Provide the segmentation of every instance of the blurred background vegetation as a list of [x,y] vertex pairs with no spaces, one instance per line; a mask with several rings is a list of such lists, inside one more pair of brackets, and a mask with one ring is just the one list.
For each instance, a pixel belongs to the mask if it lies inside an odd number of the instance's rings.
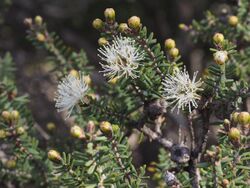
[[[97,53],[98,43],[97,45],[98,33],[92,27],[92,20],[98,17],[103,18],[103,12],[105,8],[112,7],[116,10],[117,20],[121,22],[126,22],[129,17],[135,15],[141,17],[143,23],[150,31],[154,32],[157,39],[162,45],[166,38],[170,37],[176,40],[177,46],[180,50],[182,59],[190,71],[198,70],[202,71],[210,60],[211,56],[209,50],[209,45],[201,42],[195,45],[189,35],[178,28],[179,23],[191,24],[193,19],[199,20],[204,17],[204,12],[209,9],[214,12],[221,10],[221,7],[229,9],[226,3],[237,3],[233,0],[225,0],[223,1],[209,0],[136,0],[51,0],[0,0],[0,55],[2,55],[7,51],[11,52],[17,67],[16,78],[20,93],[28,93],[30,97],[30,105],[35,121],[44,128],[48,122],[55,122],[58,127],[61,127],[58,133],[62,139],[67,132],[64,131],[65,123],[55,110],[53,101],[55,81],[52,76],[46,72],[46,52],[41,50],[36,50],[26,38],[26,28],[23,22],[25,18],[38,15],[42,16],[47,23],[49,31],[55,31],[68,45],[77,50],[81,49],[85,50],[92,65],[96,66],[96,72],[91,76],[97,84],[102,82],[103,78],[98,73],[99,68]],[[157,154],[142,159],[143,162],[154,160]],[[140,153],[144,150],[142,145]],[[154,145],[153,149],[157,148]]]

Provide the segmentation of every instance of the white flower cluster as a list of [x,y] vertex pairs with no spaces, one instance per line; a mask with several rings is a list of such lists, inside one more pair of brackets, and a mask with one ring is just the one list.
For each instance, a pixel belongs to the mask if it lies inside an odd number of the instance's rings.
[[189,76],[188,72],[184,69],[184,71],[179,70],[173,75],[168,75],[162,84],[163,84],[163,94],[164,98],[169,102],[168,106],[173,105],[172,110],[173,111],[176,107],[178,110],[178,114],[180,109],[184,110],[186,106],[191,114],[191,111],[192,107],[197,108],[198,105],[196,101],[200,99],[200,96],[196,93],[201,90],[203,89],[199,87],[203,84],[200,80],[196,82],[195,80],[198,72],[195,72],[192,81],[189,77]]
[[127,37],[117,36],[115,36],[111,44],[109,44],[102,46],[99,50],[98,48],[99,53],[98,57],[100,57],[102,61],[100,64],[104,70],[100,71],[111,80],[115,77],[123,77],[123,76],[127,77],[136,78],[139,71],[137,70],[139,66],[141,61],[144,60],[144,52],[139,48],[138,47],[133,39]]
[[67,113],[66,119],[67,118],[70,116],[73,109],[76,104],[80,101],[84,102],[82,101],[83,97],[86,95],[88,88],[88,86],[81,75],[79,73],[79,78],[78,76],[74,76],[70,74],[64,78],[60,83],[58,86],[56,95],[55,99],[56,103],[55,106],[58,110],[59,112],[62,111],[66,111]]

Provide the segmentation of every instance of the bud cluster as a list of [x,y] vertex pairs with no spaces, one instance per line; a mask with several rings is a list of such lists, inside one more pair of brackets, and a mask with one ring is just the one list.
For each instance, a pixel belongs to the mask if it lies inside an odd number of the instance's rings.
[[46,41],[47,39],[46,32],[44,31],[46,31],[45,27],[46,29],[45,23],[44,25],[43,19],[40,15],[36,16],[33,20],[32,18],[27,18],[24,20],[24,24],[29,27],[30,31],[29,30],[29,35],[33,37],[32,38],[36,39],[37,41],[42,43]]
[[[127,23],[122,23],[118,24],[115,19],[116,15],[116,13],[114,9],[112,8],[106,8],[104,12],[105,21],[99,18],[94,19],[92,23],[93,28],[94,28],[99,31],[102,32],[109,34],[112,33],[116,33],[117,35],[117,32],[122,33],[127,33],[125,32],[131,33],[135,33],[139,32],[142,27],[141,21],[140,17],[136,16],[133,16],[128,19]],[[99,46],[107,45],[109,43],[107,38],[103,37],[102,37],[98,39],[98,42]]]
[[170,38],[168,39],[166,39],[164,44],[165,48],[167,51],[170,57],[174,59],[177,57],[178,57],[179,53],[179,49],[177,47],[176,49],[176,44],[174,40]]

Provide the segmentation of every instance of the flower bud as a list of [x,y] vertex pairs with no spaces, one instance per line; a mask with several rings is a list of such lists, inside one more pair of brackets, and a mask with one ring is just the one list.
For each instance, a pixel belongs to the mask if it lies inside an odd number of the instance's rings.
[[99,46],[107,45],[108,44],[108,40],[107,42],[106,38],[102,37],[98,39],[98,42]]
[[222,182],[223,188],[224,188],[228,187],[230,183],[229,180],[225,179],[223,179]]
[[90,75],[86,75],[86,77],[85,75],[83,79],[87,85],[90,85],[92,81]]
[[46,126],[49,131],[51,131],[55,130],[56,126],[53,122],[49,122],[49,124],[48,122]]
[[228,55],[227,51],[218,51],[213,54],[214,58],[214,60],[217,64],[221,65],[225,63],[228,59]]
[[76,69],[71,69],[69,73],[71,75],[75,77],[79,78],[79,74],[78,71],[74,70]]
[[43,19],[42,17],[38,15],[39,16],[36,16],[34,20],[35,20],[35,24],[38,25],[42,25]]
[[166,39],[165,42],[165,48],[169,50],[176,47],[176,44],[174,40],[170,38],[168,39]]
[[10,112],[6,111],[3,111],[1,115],[2,117],[5,121],[9,121],[11,118]]
[[2,139],[6,138],[7,134],[6,136],[6,131],[1,129],[0,130],[0,139]]
[[88,121],[87,126],[87,132],[91,134],[93,134],[95,131],[95,125],[94,121],[90,121],[92,120]]
[[36,38],[39,42],[44,42],[46,39],[44,35],[45,34],[39,33],[37,33]]
[[32,18],[26,18],[25,17],[24,22],[25,25],[30,27],[32,24]]
[[183,30],[184,31],[188,31],[189,29],[189,27],[185,24],[182,23],[178,25],[179,29]]
[[241,135],[240,130],[238,128],[232,127],[234,128],[231,128],[228,134],[229,138],[232,140],[239,140]]
[[173,48],[169,51],[169,55],[174,58],[176,58],[179,54],[179,50],[177,48]]
[[115,77],[108,81],[110,84],[115,85],[117,82],[119,78],[120,77]]
[[237,124],[238,122],[238,118],[239,112],[233,112],[235,113],[231,114],[231,120],[235,123]]
[[58,162],[62,160],[61,155],[59,154],[60,153],[55,150],[49,150],[48,155],[48,159],[55,162]]
[[8,160],[7,159],[6,165],[5,163],[6,168],[10,169],[14,169],[16,166],[16,160],[12,159]]
[[237,118],[238,118],[238,122],[242,125],[245,125],[249,123],[250,121],[250,114],[247,112],[240,112]]
[[103,28],[104,26],[104,24],[102,20],[98,18],[97,17],[94,21],[93,19],[92,26],[97,30],[99,30]]
[[152,161],[154,162],[150,162],[149,166],[147,167],[147,171],[153,173],[157,172],[156,171],[156,162]]
[[85,138],[85,134],[82,128],[76,125],[72,127],[71,126],[70,133],[71,135],[76,138],[80,139],[84,139]]
[[128,24],[130,28],[136,30],[140,29],[141,25],[141,21],[139,17],[135,16],[133,16],[128,19]]
[[213,37],[213,41],[217,44],[221,44],[224,40],[224,35],[220,33],[215,33]]
[[228,20],[229,25],[234,27],[237,26],[238,22],[238,17],[236,16],[230,16],[229,15]]
[[119,24],[118,30],[122,33],[126,31],[128,28],[128,27],[127,23],[123,23]]
[[16,131],[18,135],[22,135],[25,131],[24,127],[19,127],[15,129],[17,130]]
[[18,121],[19,117],[19,112],[15,110],[13,111],[11,111],[10,116],[12,117],[10,117],[12,121]]
[[112,8],[106,8],[104,12],[104,17],[105,15],[106,20],[111,21],[115,20],[115,10]]
[[228,131],[230,127],[231,122],[227,119],[224,119],[223,124],[224,129]]
[[103,133],[107,135],[111,135],[113,131],[112,128],[112,126],[108,121],[104,121],[100,123],[100,129]]
[[117,133],[118,132],[120,128],[119,125],[115,124],[112,124],[112,129],[114,133]]

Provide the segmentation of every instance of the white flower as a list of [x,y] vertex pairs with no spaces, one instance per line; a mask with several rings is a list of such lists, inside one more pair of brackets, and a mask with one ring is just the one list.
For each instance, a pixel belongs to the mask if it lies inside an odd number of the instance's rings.
[[189,77],[189,76],[188,72],[184,69],[184,71],[182,71],[178,70],[174,75],[168,75],[162,84],[163,84],[163,95],[165,99],[169,102],[169,105],[175,105],[172,107],[172,111],[176,108],[178,108],[178,114],[180,109],[182,110],[186,107],[188,107],[190,114],[191,112],[192,105],[193,107],[197,108],[198,105],[196,101],[200,99],[200,97],[197,93],[197,91],[199,91],[203,89],[199,87],[203,84],[200,80],[196,82],[195,81],[198,72],[195,72],[192,81]]
[[112,44],[110,44],[104,45],[104,46],[99,49],[98,48],[99,54],[100,59],[101,57],[102,62],[99,64],[103,67],[103,71],[99,71],[104,73],[104,76],[107,76],[110,80],[114,78],[115,77],[122,77],[122,76],[134,78],[139,77],[136,75],[139,71],[137,70],[140,64],[140,63],[144,58],[144,52],[139,48],[138,47],[133,39],[127,37],[117,36],[113,38]]
[[82,75],[81,77],[80,73],[78,77],[70,74],[62,80],[58,86],[56,95],[55,99],[56,103],[55,106],[58,110],[59,112],[62,111],[66,111],[67,113],[66,119],[67,118],[70,116],[73,109],[76,104],[80,101],[82,101],[83,97],[85,96],[88,89],[88,85],[85,82]]
[[228,55],[227,51],[218,51],[213,54],[215,62],[219,64],[220,65],[224,64],[228,59]]

